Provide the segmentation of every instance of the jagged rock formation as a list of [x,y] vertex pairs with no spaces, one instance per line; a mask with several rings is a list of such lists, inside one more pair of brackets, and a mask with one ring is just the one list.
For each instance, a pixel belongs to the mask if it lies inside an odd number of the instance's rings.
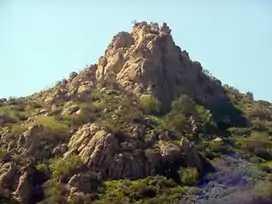
[[[272,111],[268,103],[254,101],[252,94],[244,95],[221,86],[220,81],[205,74],[200,63],[192,61],[186,51],[182,51],[174,42],[171,35],[171,30],[165,23],[161,26],[155,23],[136,22],[131,33],[121,32],[115,35],[98,63],[87,67],[80,73],[72,72],[68,78],[59,82],[52,88],[22,99],[0,99],[0,199],[14,199],[21,203],[70,203],[85,203],[84,199],[93,201],[99,199],[105,192],[110,194],[111,199],[120,194],[111,195],[102,184],[117,179],[125,179],[127,191],[131,185],[130,180],[153,178],[148,184],[153,186],[131,194],[125,192],[123,196],[131,196],[138,200],[145,196],[156,197],[160,189],[153,190],[163,184],[170,189],[175,185],[156,176],[160,175],[172,180],[178,185],[191,185],[197,179],[214,170],[207,157],[213,154],[206,149],[213,151],[221,150],[226,145],[224,137],[232,134],[227,128],[235,121],[241,121],[240,112],[244,113],[253,129],[266,131],[264,124],[271,120]],[[236,109],[230,102],[235,100],[236,105],[245,100],[250,108],[256,103],[258,107],[254,113],[245,108]],[[218,112],[212,111],[218,108],[222,120],[215,120]],[[251,130],[242,132],[249,137]],[[183,95],[187,96],[180,100],[174,100]],[[180,186],[176,186],[173,192],[180,190]],[[266,149],[271,143],[266,142]],[[229,125],[220,126],[222,122]],[[113,200],[105,200],[107,204]],[[176,107],[171,102],[176,101]],[[103,194],[98,193],[102,188]],[[263,124],[260,120],[267,120]]]
[[[102,128],[95,124],[85,124],[74,133],[70,138],[67,145],[63,144],[52,150],[53,154],[57,155],[65,159],[75,155],[79,155],[84,163],[90,168],[98,170],[102,175],[95,180],[132,178],[134,179],[147,177],[155,174],[156,170],[160,170],[163,174],[165,168],[174,168],[169,162],[190,167],[197,167],[201,173],[204,171],[207,163],[204,158],[200,155],[195,147],[189,141],[182,139],[179,146],[172,143],[162,136],[156,137],[160,140],[154,140],[153,145],[147,147],[139,141],[138,147],[132,152],[127,152],[122,148],[120,135],[108,132]],[[20,170],[13,162],[6,161],[2,157],[2,164],[0,174],[0,185],[3,190],[4,197],[8,197],[12,195],[22,203],[28,203],[33,196],[33,182],[34,172],[37,171],[33,165],[29,165]],[[28,130],[21,134],[17,143],[16,150],[21,154],[29,157],[31,155],[35,160],[40,158],[39,144],[40,134],[43,129],[42,125],[33,125]],[[85,192],[85,188],[80,183],[82,178],[85,174],[78,173],[71,177],[68,183],[70,190],[70,197],[76,194]],[[85,176],[85,187],[91,189],[91,183],[87,182]],[[129,142],[129,136],[125,139]],[[6,186],[8,184],[13,186]]]
[[175,98],[181,94],[186,93],[194,99],[211,106],[215,102],[224,96],[219,81],[212,81],[203,74],[201,64],[191,61],[185,51],[182,52],[180,48],[176,46],[172,38],[170,29],[165,23],[160,27],[155,24],[139,23],[134,26],[131,33],[121,32],[116,35],[106,50],[105,56],[100,59],[98,63],[96,74],[96,79],[106,79],[110,77],[114,77],[120,85],[131,91],[138,93],[146,93],[154,95],[158,98],[165,104],[169,104]]
[[81,156],[83,161],[91,167],[94,167],[100,170],[103,178],[119,179],[122,178],[140,178],[152,175],[152,172],[155,172],[156,168],[162,168],[169,161],[183,163],[187,166],[197,167],[202,173],[203,169],[203,159],[194,146],[187,141],[183,139],[181,141],[180,147],[163,140],[158,141],[158,150],[154,151],[154,146],[149,148],[144,149],[144,145],[133,152],[125,152],[120,145],[120,138],[116,135],[107,132],[94,124],[86,124],[75,133],[70,139],[68,145],[69,151],[64,154],[64,158],[72,154],[77,154]]
[[176,46],[172,38],[170,29],[165,23],[160,27],[156,24],[149,24],[143,22],[135,24],[131,33],[125,32],[121,32],[114,36],[112,41],[109,45],[105,52],[105,56],[103,56],[99,59],[97,64],[92,65],[80,73],[71,73],[69,79],[59,82],[58,87],[50,95],[43,98],[44,103],[51,103],[59,99],[66,100],[70,97],[76,94],[83,94],[91,91],[94,82],[104,80],[113,80],[126,89],[137,94],[150,94],[155,96],[162,101],[165,106],[169,106],[172,100],[182,94],[187,94],[192,98],[210,107],[214,104],[226,99],[220,81],[216,80],[211,80],[207,75],[203,74],[203,69],[200,63],[190,60],[188,53]]

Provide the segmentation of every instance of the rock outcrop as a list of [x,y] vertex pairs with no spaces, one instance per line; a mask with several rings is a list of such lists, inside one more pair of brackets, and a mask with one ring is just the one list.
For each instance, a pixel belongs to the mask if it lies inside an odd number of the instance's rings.
[[91,193],[96,192],[98,188],[101,183],[102,179],[100,174],[95,172],[88,172],[86,173],[81,173],[73,175],[70,179],[68,183],[68,187],[69,191],[68,201],[73,198],[79,196],[83,195],[87,195]]
[[36,169],[34,165],[30,163],[29,163],[24,167],[20,169],[19,169],[18,165],[13,162],[6,162],[0,164],[0,199],[4,198],[8,199],[12,197],[20,203],[24,204],[33,203],[33,198],[38,195],[39,196],[43,195],[42,194],[41,183],[42,185],[42,177],[38,174]]
[[6,188],[11,188],[13,187],[16,176],[16,174],[18,170],[13,162],[7,162],[9,163],[5,163],[1,164],[0,173],[0,184],[1,188],[5,189]]
[[166,164],[170,162],[176,163],[181,166],[183,164],[192,167],[197,167],[201,173],[204,171],[202,157],[194,146],[189,141],[182,139],[180,146],[174,144],[166,140],[159,140],[155,141],[154,145],[148,148],[142,147],[140,146],[132,152],[127,152],[122,149],[120,138],[115,134],[107,132],[102,128],[95,124],[84,124],[70,139],[68,145],[69,150],[64,154],[64,158],[71,156],[72,154],[76,154],[80,155],[84,163],[88,164],[88,166],[97,170],[102,173],[102,178],[111,179],[134,178],[141,178],[152,175]]
[[203,73],[203,69],[200,63],[192,61],[186,51],[182,51],[174,42],[171,35],[171,30],[165,22],[160,28],[158,24],[149,24],[145,22],[135,23],[131,33],[123,31],[114,36],[112,41],[107,48],[104,56],[100,57],[97,64],[89,66],[78,74],[74,72],[70,74],[69,80],[60,81],[50,94],[43,95],[43,102],[49,104],[59,100],[67,100],[75,94],[85,94],[91,91],[94,84],[100,81],[113,80],[122,87],[129,91],[140,95],[144,93],[156,96],[166,107],[170,105],[171,101],[182,94],[187,94],[196,101],[200,102],[208,107],[212,107],[216,103],[222,100],[226,100],[220,81],[212,79]]
[[185,93],[194,99],[199,101],[209,106],[225,97],[218,81],[213,81],[202,72],[202,68],[200,64],[191,60],[186,52],[182,52],[180,48],[176,46],[172,38],[170,29],[165,23],[160,27],[156,24],[148,24],[144,22],[135,24],[131,33],[120,32],[115,36],[107,49],[104,57],[102,57],[98,63],[96,74],[96,79],[106,79],[112,77],[123,87],[130,91],[137,93],[145,93],[154,95],[158,98],[165,104],[170,104],[173,99],[178,96]]
[[[208,135],[216,135],[221,136],[227,132],[225,126],[221,132],[219,121],[215,121],[216,115],[211,109],[228,100],[221,85],[220,81],[207,75],[200,64],[191,60],[188,53],[175,45],[171,35],[171,30],[165,23],[161,26],[155,23],[140,22],[134,25],[131,33],[121,32],[114,36],[104,55],[100,57],[97,63],[89,66],[79,73],[72,72],[69,77],[58,82],[54,87],[18,101],[12,100],[0,99],[0,127],[0,198],[13,198],[22,203],[34,203],[46,194],[49,203],[54,200],[59,203],[74,202],[73,199],[87,196],[98,198],[97,190],[104,181],[124,179],[131,180],[158,176],[172,178],[178,185],[182,184],[182,170],[191,171],[189,176],[195,177],[204,175],[208,171],[213,170],[212,166],[203,155],[207,156],[206,152],[197,148],[203,148],[202,140],[208,140]],[[182,95],[187,97],[176,106],[185,107],[180,109],[172,105],[172,112],[168,111],[172,102]],[[219,143],[219,147],[223,146],[225,139],[220,141],[213,140],[213,145]],[[235,112],[223,106],[223,109],[236,117]],[[150,188],[148,193],[154,194],[154,188]],[[225,115],[220,110],[220,116]],[[229,120],[226,116],[221,118]],[[251,96],[250,101],[254,102]]]

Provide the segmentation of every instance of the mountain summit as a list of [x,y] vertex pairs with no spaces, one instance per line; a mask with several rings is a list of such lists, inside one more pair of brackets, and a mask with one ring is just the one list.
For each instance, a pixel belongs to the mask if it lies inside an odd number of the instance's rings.
[[153,95],[165,104],[169,105],[173,99],[182,94],[187,94],[194,99],[210,106],[224,96],[222,89],[219,81],[213,81],[202,73],[203,69],[199,63],[191,61],[186,51],[182,51],[174,42],[171,35],[171,30],[165,22],[160,28],[157,23],[149,24],[143,22],[135,24],[131,33],[123,32],[118,33],[113,39],[106,51],[105,56],[100,58],[97,68],[96,75],[96,79],[107,79],[111,77],[115,78],[120,85],[130,91],[141,94],[143,93]]
[[[0,99],[0,203],[80,203],[170,203],[201,203],[205,199],[231,199],[230,204],[234,200],[226,190],[240,190],[245,187],[255,201],[264,197],[250,192],[255,183],[271,185],[269,180],[272,170],[270,163],[272,158],[272,112],[270,103],[263,101],[254,101],[252,93],[243,94],[231,87],[222,85],[219,80],[207,74],[199,62],[192,61],[186,51],[182,51],[173,41],[170,28],[164,22],[160,27],[157,23],[135,22],[131,33],[122,31],[115,35],[106,50],[104,56],[100,57],[97,63],[86,67],[79,73],[74,72],[66,79],[60,81],[53,87],[27,97],[20,98]],[[263,176],[246,180],[243,174],[235,180],[242,185],[227,186],[234,180],[231,176],[224,181],[215,180],[239,167],[239,173],[253,166],[256,174]],[[216,195],[206,182],[210,179],[206,173],[211,173],[213,180],[222,186]],[[207,195],[201,197],[199,192],[202,188]],[[237,165],[237,161],[243,161],[243,166]],[[268,200],[272,195],[266,192]],[[260,163],[263,169],[257,168]]]
[[200,63],[190,60],[188,53],[180,49],[174,42],[171,35],[171,30],[165,22],[161,27],[155,23],[149,24],[145,22],[141,22],[134,25],[131,33],[125,32],[120,32],[113,37],[112,41],[107,48],[104,56],[100,57],[97,64],[91,66],[76,77],[76,73],[72,73],[68,81],[64,80],[62,84],[63,89],[61,91],[70,95],[89,91],[94,81],[110,80],[114,80],[122,87],[129,91],[139,95],[144,94],[149,94],[158,98],[165,106],[169,106],[172,100],[182,94],[186,94],[195,100],[200,102],[210,107],[216,102],[226,99],[220,80],[212,79],[203,73],[203,69]]

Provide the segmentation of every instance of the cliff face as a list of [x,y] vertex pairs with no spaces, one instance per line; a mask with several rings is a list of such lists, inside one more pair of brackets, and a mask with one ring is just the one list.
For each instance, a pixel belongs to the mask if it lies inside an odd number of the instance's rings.
[[[138,200],[157,197],[164,193],[170,202],[180,197],[182,187],[195,185],[207,172],[215,171],[209,160],[217,158],[220,150],[226,154],[235,150],[233,139],[224,138],[233,134],[227,128],[231,125],[243,125],[247,117],[246,125],[252,125],[243,133],[248,135],[251,131],[262,127],[262,121],[272,121],[270,103],[255,102],[252,96],[248,97],[228,87],[222,87],[220,81],[205,74],[200,63],[190,60],[188,53],[176,46],[172,38],[170,29],[166,24],[160,25],[153,23],[140,22],[134,25],[131,33],[121,32],[115,35],[98,63],[86,67],[80,73],[72,72],[68,78],[58,82],[54,87],[25,98],[13,99],[0,99],[0,199],[12,199],[21,203],[78,203],[123,202],[126,198],[130,204]],[[116,183],[124,181],[125,188],[119,189]],[[118,193],[116,188],[123,192],[122,196]],[[270,147],[267,140],[265,148]],[[257,107],[254,113],[252,107]]]

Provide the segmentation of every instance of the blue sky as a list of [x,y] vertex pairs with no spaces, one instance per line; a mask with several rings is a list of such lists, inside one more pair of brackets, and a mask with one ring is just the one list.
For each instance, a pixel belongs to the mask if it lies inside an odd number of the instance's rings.
[[252,91],[257,99],[272,100],[272,92],[267,89],[272,86],[272,0],[266,0],[176,0],[140,0],[134,1],[120,0],[116,1],[104,0],[83,0],[79,1],[73,0],[0,0],[0,97],[17,96],[25,96],[51,86],[57,81],[68,76],[71,71],[79,71],[87,64],[96,63],[99,56],[103,55],[106,47],[110,42],[114,34],[122,30],[130,31],[133,20],[142,21],[166,22],[171,26],[172,34],[177,45],[188,51],[192,59],[198,61],[215,76],[223,82],[235,87],[243,92]]

